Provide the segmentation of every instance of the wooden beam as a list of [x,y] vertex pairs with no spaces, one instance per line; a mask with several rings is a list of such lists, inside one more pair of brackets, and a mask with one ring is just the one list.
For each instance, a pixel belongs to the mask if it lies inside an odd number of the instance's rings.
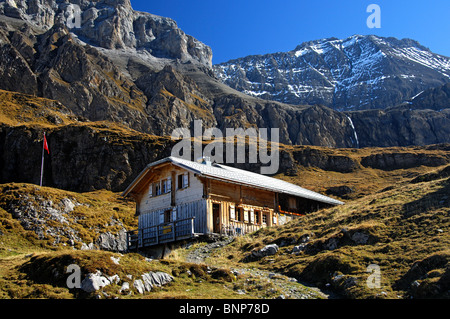
[[274,202],[274,210],[277,212],[279,212],[279,200],[278,193],[275,193]]
[[176,173],[177,172],[173,171],[171,173],[171,206],[176,206]]

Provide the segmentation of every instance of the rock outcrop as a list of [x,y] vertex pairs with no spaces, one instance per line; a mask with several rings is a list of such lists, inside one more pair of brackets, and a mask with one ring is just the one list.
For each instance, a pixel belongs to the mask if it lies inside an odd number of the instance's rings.
[[356,134],[358,138],[360,147],[374,147],[379,146],[383,147],[394,146],[426,145],[440,143],[446,143],[450,142],[450,107],[439,111],[423,109],[414,110],[405,105],[385,110],[371,110],[352,112],[346,113],[351,119],[354,124]]
[[[44,185],[52,186],[62,189],[81,191],[89,191],[97,189],[110,189],[116,191],[121,191],[129,184],[146,165],[160,158],[170,155],[170,140],[137,133],[127,136],[123,134],[127,131],[115,130],[113,125],[110,129],[108,124],[97,126],[66,126],[47,132],[50,154],[46,155],[44,173]],[[1,181],[6,182],[29,182],[39,184],[42,131],[24,127],[10,127],[0,126],[0,151]]]
[[35,1],[15,0],[8,0],[0,2],[0,14],[26,21],[32,25],[45,30],[51,29],[54,25],[63,24],[69,27],[72,32],[85,42],[107,49],[124,49],[147,50],[152,56],[160,58],[179,59],[183,61],[194,60],[211,67],[212,53],[210,48],[191,36],[187,35],[179,29],[175,21],[171,19],[133,10],[129,0],[75,1],[57,1],[39,0]]

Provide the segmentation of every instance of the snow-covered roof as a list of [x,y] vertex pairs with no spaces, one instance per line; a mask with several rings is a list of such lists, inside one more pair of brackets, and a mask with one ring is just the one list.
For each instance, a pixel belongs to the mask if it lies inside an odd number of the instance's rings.
[[147,171],[156,166],[166,162],[170,162],[177,166],[184,168],[201,176],[241,185],[267,190],[275,192],[288,194],[300,197],[333,205],[340,205],[344,203],[335,199],[322,195],[285,181],[267,176],[228,166],[216,163],[210,165],[200,162],[195,162],[171,156],[149,164],[146,168],[123,193],[124,196],[128,194],[136,184],[140,181]]

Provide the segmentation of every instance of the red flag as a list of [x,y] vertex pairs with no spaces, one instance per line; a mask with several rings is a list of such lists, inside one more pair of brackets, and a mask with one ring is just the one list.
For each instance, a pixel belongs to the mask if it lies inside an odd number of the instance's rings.
[[46,150],[49,155],[49,150],[47,140],[45,134],[44,135],[44,147],[43,145],[44,149],[45,150]]

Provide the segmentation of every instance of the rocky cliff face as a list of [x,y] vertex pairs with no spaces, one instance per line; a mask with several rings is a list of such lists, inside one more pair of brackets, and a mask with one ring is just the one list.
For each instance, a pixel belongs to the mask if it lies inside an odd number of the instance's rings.
[[[37,0],[33,1],[17,0],[2,0],[0,4],[0,14],[25,21],[36,27],[47,30],[58,24],[63,24],[70,27],[70,31],[79,36],[81,40],[96,46],[108,49],[127,49],[146,50],[155,57],[185,60],[194,60],[211,67],[212,53],[210,48],[178,28],[176,22],[171,19],[158,16],[147,13],[134,11],[129,0],[104,0],[100,1],[74,0],[69,1],[53,0]],[[76,15],[79,11],[80,18],[77,22]]]
[[407,102],[409,108],[416,109],[429,109],[439,111],[443,110],[450,107],[450,83],[445,84],[445,85],[429,89],[422,92]]
[[291,104],[322,104],[338,110],[351,110],[384,108],[397,105],[426,89],[444,84],[450,81],[450,58],[433,53],[415,41],[408,39],[398,40],[394,38],[355,35],[346,39],[331,38],[307,42],[300,45],[292,51],[256,56],[250,56],[234,60],[214,66],[215,73],[226,84],[238,90],[250,95]]
[[450,141],[450,108],[439,111],[424,109],[413,110],[406,106],[401,106],[385,110],[371,110],[352,112],[347,113],[354,124],[355,130],[355,135],[358,139],[359,147],[390,146],[423,145],[433,144]]
[[[51,151],[50,155],[45,154],[44,181],[45,185],[52,186],[62,189],[81,191],[89,191],[97,189],[109,189],[115,191],[120,191],[126,188],[143,168],[149,163],[170,155],[171,141],[163,138],[159,138],[137,133],[130,136],[125,135],[123,130],[116,130],[105,125],[69,125],[57,128],[47,132],[49,147]],[[40,162],[42,147],[41,143],[43,131],[24,126],[18,127],[0,126],[0,150],[2,155],[0,159],[0,181],[5,182],[27,182],[39,184]]]
[[348,118],[340,113],[321,106],[296,107],[249,97],[222,85],[213,77],[209,68],[190,61],[184,63],[176,60],[137,59],[137,55],[121,56],[114,55],[118,50],[106,50],[79,42],[65,25],[55,24],[45,32],[34,29],[28,24],[8,21],[4,22],[0,35],[2,42],[0,49],[5,58],[0,63],[0,67],[4,72],[0,73],[0,88],[43,97],[59,101],[76,115],[92,121],[106,120],[122,124],[142,132],[168,137],[176,127],[190,127],[194,119],[202,119],[204,127],[234,128],[254,126],[280,129],[280,141],[287,144],[300,144],[323,145],[334,147],[354,147],[352,140],[353,133]]

